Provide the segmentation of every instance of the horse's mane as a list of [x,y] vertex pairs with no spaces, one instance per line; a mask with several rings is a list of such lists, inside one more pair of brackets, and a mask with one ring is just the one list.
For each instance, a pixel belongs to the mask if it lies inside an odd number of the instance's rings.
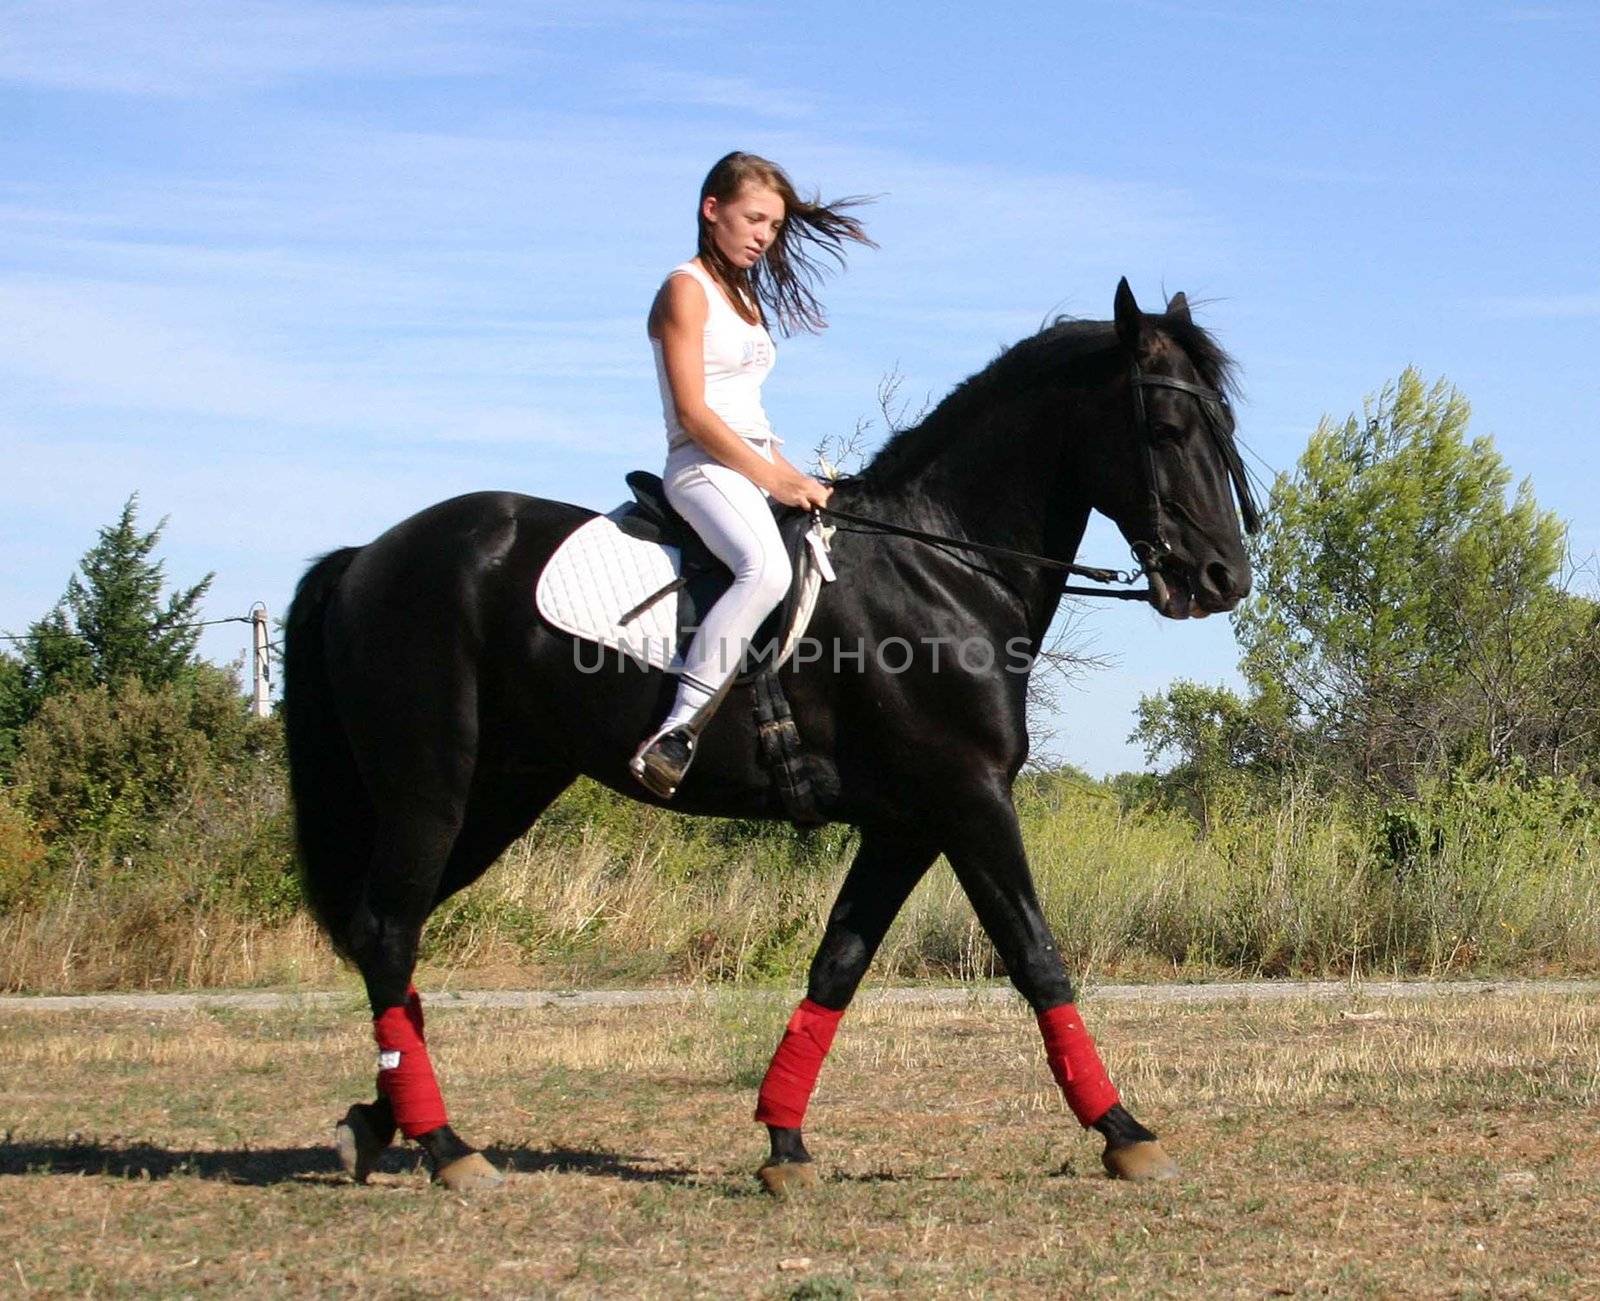
[[[1057,317],[1036,333],[1003,350],[985,367],[959,384],[918,424],[892,433],[857,477],[883,486],[915,470],[977,423],[1007,394],[1029,389],[1051,380],[1066,381],[1119,346],[1113,322],[1062,317]],[[1153,315],[1145,318],[1185,353],[1205,385],[1233,396],[1237,390],[1237,365],[1210,333],[1185,316]]]

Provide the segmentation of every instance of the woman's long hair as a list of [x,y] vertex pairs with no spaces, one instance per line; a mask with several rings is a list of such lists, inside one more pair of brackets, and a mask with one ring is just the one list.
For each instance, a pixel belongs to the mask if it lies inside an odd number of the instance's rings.
[[[852,196],[825,205],[817,195],[810,202],[800,198],[788,176],[778,165],[753,154],[733,152],[717,161],[702,184],[698,222],[698,252],[703,263],[725,290],[744,318],[754,325],[771,313],[783,334],[825,329],[826,315],[813,288],[827,270],[817,258],[824,252],[843,268],[845,240],[876,247],[859,221],[842,210],[871,200]],[[703,211],[705,198],[714,196],[720,204],[734,200],[747,183],[776,190],[785,204],[785,217],[763,258],[749,270],[732,265],[721,255]]]

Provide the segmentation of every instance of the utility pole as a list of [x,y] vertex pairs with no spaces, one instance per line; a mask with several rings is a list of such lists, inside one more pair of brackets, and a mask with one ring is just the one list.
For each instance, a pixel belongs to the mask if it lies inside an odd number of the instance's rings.
[[250,612],[253,638],[252,672],[253,684],[251,708],[256,717],[267,717],[270,711],[269,690],[270,685],[268,611],[263,604],[258,603]]

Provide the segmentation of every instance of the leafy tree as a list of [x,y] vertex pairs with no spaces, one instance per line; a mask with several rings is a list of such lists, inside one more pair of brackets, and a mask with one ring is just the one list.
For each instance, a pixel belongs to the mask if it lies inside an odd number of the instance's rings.
[[142,844],[167,812],[194,793],[207,779],[218,779],[266,744],[262,727],[245,712],[237,681],[227,670],[201,664],[190,680],[149,688],[132,676],[113,687],[102,684],[52,695],[21,733],[20,753],[14,771],[38,830],[49,840],[72,839],[124,853]]
[[1219,793],[1246,778],[1276,775],[1290,760],[1293,743],[1291,730],[1273,698],[1259,695],[1247,700],[1225,686],[1210,686],[1180,679],[1164,692],[1140,698],[1136,727],[1129,740],[1141,744],[1152,763],[1170,756],[1174,765],[1157,781],[1154,794],[1187,805],[1203,824],[1209,824],[1208,810]]
[[46,874],[46,846],[22,802],[0,786],[0,913],[29,898]]
[[70,615],[70,628],[85,645],[92,682],[108,684],[134,677],[150,688],[179,680],[193,666],[200,633],[195,624],[200,602],[215,576],[209,573],[191,588],[170,594],[163,605],[164,562],[150,559],[168,520],[164,519],[146,533],[137,528],[137,496],[127,499],[115,523],[100,530],[99,540],[80,562],[81,577],[74,574],[56,613]]
[[1234,617],[1246,677],[1257,696],[1279,698],[1339,768],[1369,783],[1411,790],[1426,770],[1448,768],[1476,753],[1502,759],[1531,725],[1532,701],[1563,609],[1552,583],[1561,565],[1565,530],[1556,516],[1540,509],[1526,480],[1509,496],[1510,473],[1488,437],[1468,438],[1469,405],[1444,380],[1430,386],[1409,369],[1343,424],[1321,421],[1294,473],[1278,477],[1266,526],[1254,541],[1255,595]]
[[0,651],[0,774],[6,773],[15,757],[17,733],[28,717],[25,707],[25,683],[23,662],[14,655]]
[[[1481,697],[1485,737],[1484,754],[1492,763],[1503,764],[1509,756],[1521,758],[1552,778],[1578,774],[1600,775],[1600,602],[1557,587],[1543,593],[1530,618],[1537,636],[1515,636],[1513,630],[1493,627],[1473,633],[1479,640],[1472,685]],[[1516,653],[1518,642],[1527,646],[1520,659]]]
[[0,664],[0,765],[9,765],[20,730],[52,695],[135,680],[152,689],[191,678],[196,664],[198,608],[215,575],[208,574],[193,586],[162,596],[165,585],[164,561],[152,558],[167,520],[146,532],[138,527],[136,493],[128,498],[114,523],[101,529],[96,543],[84,556],[53,611],[31,625],[21,644],[21,655]]

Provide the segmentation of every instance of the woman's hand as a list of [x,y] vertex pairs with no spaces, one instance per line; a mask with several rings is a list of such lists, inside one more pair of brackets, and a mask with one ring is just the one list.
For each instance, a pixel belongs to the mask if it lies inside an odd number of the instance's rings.
[[802,507],[809,509],[825,506],[834,488],[785,464],[777,470],[763,486],[772,498],[784,505]]

